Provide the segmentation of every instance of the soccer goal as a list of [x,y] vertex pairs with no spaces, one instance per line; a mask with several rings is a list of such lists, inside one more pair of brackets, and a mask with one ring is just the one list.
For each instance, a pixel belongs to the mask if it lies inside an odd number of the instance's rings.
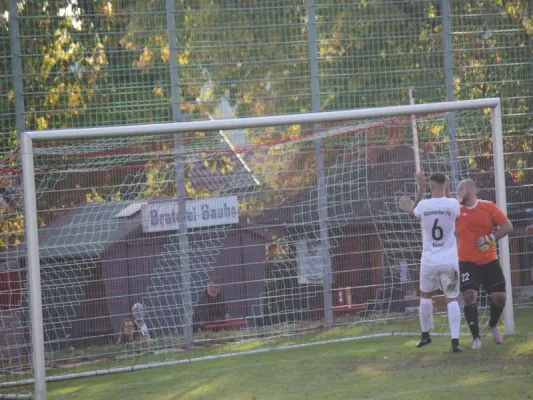
[[[418,274],[421,240],[418,221],[398,208],[398,199],[416,193],[414,174],[419,167],[427,174],[438,171],[451,175],[453,185],[466,176],[478,182],[481,198],[492,200],[506,211],[503,141],[499,98],[475,100],[357,110],[223,120],[33,132],[22,134],[21,151],[23,164],[26,241],[20,244],[11,263],[27,266],[27,273],[17,275],[23,288],[18,317],[31,322],[18,351],[29,354],[17,365],[5,363],[2,390],[13,390],[14,386],[35,383],[36,399],[45,397],[46,381],[114,373],[241,354],[386,335],[418,335]],[[509,302],[504,314],[506,334],[514,333],[508,243],[505,237],[498,244],[506,279]],[[444,302],[435,297],[434,333],[448,334]],[[8,369],[28,370],[34,368],[31,379],[20,379]]]

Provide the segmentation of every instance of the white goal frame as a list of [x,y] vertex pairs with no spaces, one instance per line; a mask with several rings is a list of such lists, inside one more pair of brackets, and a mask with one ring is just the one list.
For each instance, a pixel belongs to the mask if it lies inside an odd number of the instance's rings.
[[[33,143],[57,140],[90,139],[109,137],[140,136],[162,134],[178,134],[188,132],[254,128],[295,124],[329,122],[336,121],[451,112],[476,109],[490,109],[493,144],[496,202],[503,211],[507,212],[501,108],[500,98],[483,99],[364,109],[328,112],[283,115],[249,118],[155,124],[77,129],[30,131],[21,133],[22,158],[27,255],[29,294],[29,303],[31,320],[32,356],[35,391],[34,398],[40,400],[46,399],[46,380],[44,339],[38,232]],[[509,245],[508,236],[499,241],[500,259],[506,281],[507,303],[503,314],[506,335],[514,335],[514,325]]]

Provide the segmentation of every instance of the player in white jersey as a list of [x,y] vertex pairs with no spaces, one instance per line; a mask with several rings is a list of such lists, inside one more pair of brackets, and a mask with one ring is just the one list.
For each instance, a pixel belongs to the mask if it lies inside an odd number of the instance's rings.
[[421,329],[421,338],[416,347],[422,347],[431,343],[430,331],[433,314],[432,296],[435,291],[442,290],[446,299],[453,352],[462,352],[459,343],[460,319],[460,308],[457,301],[460,285],[457,246],[455,231],[456,220],[460,215],[460,206],[457,200],[449,197],[449,179],[442,173],[433,173],[429,179],[432,198],[424,199],[426,188],[424,173],[417,173],[418,191],[413,210],[414,215],[421,220],[422,238],[423,247],[421,259],[420,280],[420,303],[419,314]]

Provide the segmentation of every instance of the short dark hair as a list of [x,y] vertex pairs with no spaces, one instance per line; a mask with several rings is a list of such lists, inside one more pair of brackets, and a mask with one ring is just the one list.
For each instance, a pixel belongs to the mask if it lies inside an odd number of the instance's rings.
[[433,173],[430,177],[430,181],[439,184],[444,184],[446,179],[445,175],[441,173]]

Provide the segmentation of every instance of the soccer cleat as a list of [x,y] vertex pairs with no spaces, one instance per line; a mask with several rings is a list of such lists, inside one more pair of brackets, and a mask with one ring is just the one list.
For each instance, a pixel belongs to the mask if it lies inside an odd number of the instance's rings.
[[431,344],[432,341],[430,337],[421,337],[421,339],[417,342],[416,347],[419,348],[423,347],[427,345]]
[[487,327],[491,332],[493,337],[494,342],[499,345],[503,344],[503,337],[500,333],[497,327],[490,327],[488,324]]
[[481,348],[481,339],[479,338],[475,338],[473,339],[472,348],[474,350],[480,350]]
[[462,350],[459,345],[459,340],[457,339],[452,339],[452,348],[451,348],[453,353],[458,353],[462,352]]
[[452,346],[452,352],[455,353],[461,353],[462,351],[461,347],[458,345],[454,346]]

